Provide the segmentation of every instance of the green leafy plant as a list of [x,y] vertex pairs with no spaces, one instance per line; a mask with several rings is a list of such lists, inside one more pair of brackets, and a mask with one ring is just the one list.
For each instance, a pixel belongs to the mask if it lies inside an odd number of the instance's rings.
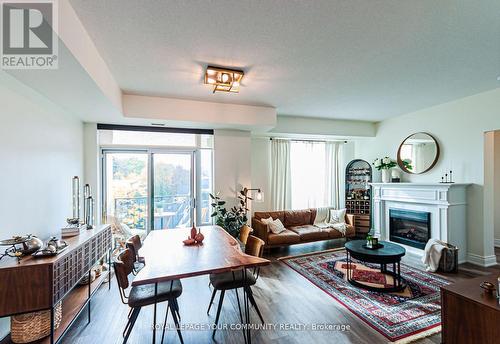
[[377,170],[378,170],[390,169],[396,166],[396,162],[388,157],[383,157],[385,158],[378,158],[374,160],[373,164]]
[[225,229],[228,233],[234,237],[238,237],[242,226],[248,221],[247,214],[248,210],[246,206],[246,199],[244,199],[244,194],[240,193],[238,196],[239,200],[239,206],[234,206],[228,210],[227,210],[225,206],[226,202],[219,197],[219,194],[214,195],[210,194],[212,201],[211,205],[214,210],[210,217],[214,217],[217,225]]
[[413,170],[412,161],[409,159],[406,159],[402,160],[403,165],[406,169],[410,171]]

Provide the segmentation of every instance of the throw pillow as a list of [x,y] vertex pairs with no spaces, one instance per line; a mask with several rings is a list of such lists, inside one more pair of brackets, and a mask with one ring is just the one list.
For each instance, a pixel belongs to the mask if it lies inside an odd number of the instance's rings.
[[347,209],[340,209],[338,210],[334,209],[330,209],[330,218],[329,222],[330,224],[343,223],[345,222],[346,210]]
[[269,223],[273,221],[273,218],[271,217],[267,218],[268,219],[264,218],[261,218],[260,220],[263,224],[267,226],[267,231],[270,232],[269,225]]
[[268,226],[268,230],[275,234],[278,234],[286,230],[286,229],[283,224],[279,219],[275,219],[277,220],[272,221],[267,224]]

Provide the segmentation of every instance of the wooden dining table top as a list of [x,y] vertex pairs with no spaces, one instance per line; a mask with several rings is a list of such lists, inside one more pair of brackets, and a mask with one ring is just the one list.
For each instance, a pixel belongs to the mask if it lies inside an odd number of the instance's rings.
[[200,231],[205,237],[201,245],[184,246],[183,241],[189,237],[191,228],[180,228],[151,231],[145,239],[142,247],[139,251],[139,256],[145,259],[145,265],[138,273],[132,282],[132,286],[141,285],[214,273],[226,272],[244,268],[262,266],[270,264],[269,260],[245,254],[241,249],[238,241],[219,226],[202,226]]

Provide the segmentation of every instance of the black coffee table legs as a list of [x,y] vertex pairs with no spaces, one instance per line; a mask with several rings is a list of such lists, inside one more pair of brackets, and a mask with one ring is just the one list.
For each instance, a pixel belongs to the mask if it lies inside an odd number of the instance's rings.
[[391,276],[393,279],[393,285],[385,287],[376,287],[364,284],[357,281],[353,279],[353,264],[351,255],[347,252],[346,270],[347,280],[353,285],[357,287],[365,289],[370,291],[390,293],[391,292],[397,292],[401,291],[405,289],[407,285],[405,280],[401,276],[400,261],[389,263],[389,265],[392,265],[392,271],[388,270],[387,267],[388,263],[380,263],[380,271],[384,274]]

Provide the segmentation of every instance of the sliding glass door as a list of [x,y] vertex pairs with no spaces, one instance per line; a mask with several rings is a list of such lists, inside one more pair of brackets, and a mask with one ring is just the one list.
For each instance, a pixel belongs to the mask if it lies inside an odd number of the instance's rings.
[[133,230],[146,231],[148,228],[149,210],[149,158],[147,152],[127,151],[117,151],[115,152],[106,152],[103,156],[103,185],[105,185],[105,191],[103,199],[103,209],[105,221],[108,223],[116,222],[124,224]]
[[135,230],[148,231],[154,229],[162,229],[192,226],[195,219],[197,225],[211,224],[209,194],[213,189],[212,157],[212,149],[204,149],[183,150],[175,149],[162,149],[128,150],[103,149],[103,216],[106,222],[118,221]]
[[154,208],[152,226],[153,229],[161,229],[192,226],[193,221],[194,189],[194,156],[193,152],[162,152],[162,153],[152,153],[153,173],[153,183],[152,188]]

